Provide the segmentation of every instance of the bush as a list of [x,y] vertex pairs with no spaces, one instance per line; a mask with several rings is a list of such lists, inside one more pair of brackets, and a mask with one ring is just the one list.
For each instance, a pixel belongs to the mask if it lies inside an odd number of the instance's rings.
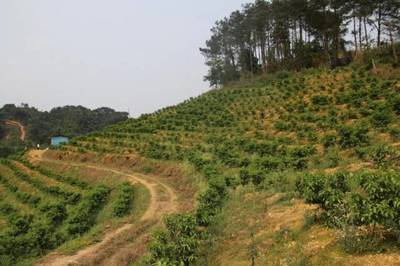
[[103,206],[107,199],[109,193],[109,189],[103,186],[99,186],[91,190],[88,194],[77,207],[67,222],[67,226],[66,231],[71,235],[81,235],[89,230],[94,223],[96,215],[99,209]]
[[324,175],[312,175],[308,174],[298,179],[296,183],[296,189],[304,198],[307,203],[317,204],[320,205],[323,211],[323,217],[327,225],[337,225],[337,221],[335,219],[342,210],[340,207],[343,202],[345,193],[349,191],[348,180],[348,175],[344,173],[338,173],[328,177]]
[[400,224],[398,220],[400,216],[400,174],[393,172],[370,173],[369,172],[350,178],[345,173],[339,173],[331,176],[319,175],[306,175],[299,178],[296,182],[296,189],[304,198],[306,202],[320,205],[328,225],[337,226],[344,223],[356,226],[372,226],[380,225],[389,232],[400,234]]
[[277,121],[274,125],[277,130],[282,131],[289,131],[291,129],[291,125],[288,123],[286,123],[282,121]]
[[337,140],[337,135],[335,134],[328,134],[323,137],[322,142],[325,148],[327,148],[335,145]]
[[201,233],[197,226],[195,216],[188,214],[177,214],[175,215],[167,216],[164,220],[164,222],[166,229],[155,233],[149,248],[150,252],[150,265],[157,265],[172,266],[179,265],[186,266],[193,265],[197,259],[199,254],[198,255],[199,242],[201,237]]
[[324,187],[324,176],[310,175],[312,174],[305,174],[307,175],[302,176],[296,180],[296,190],[300,193],[307,203],[316,204],[322,204],[323,202],[321,196],[320,198],[320,193],[321,193]]
[[368,132],[370,131],[365,123],[359,123],[353,126],[341,126],[338,131],[339,139],[339,144],[344,148],[350,148],[358,146],[363,144],[367,144],[369,141]]
[[113,204],[113,215],[118,217],[122,217],[128,214],[131,208],[131,207],[133,200],[134,190],[132,186],[127,182],[122,183],[118,188],[118,193],[117,198]]
[[329,97],[328,97],[324,95],[315,95],[313,96],[312,96],[311,100],[314,105],[319,105],[321,106],[328,105],[330,100]]
[[394,127],[390,127],[388,130],[388,133],[395,139],[397,140],[400,139],[400,128],[396,127],[392,126]]
[[67,212],[65,204],[64,204],[60,202],[55,202],[57,203],[49,203],[45,204],[40,207],[40,210],[44,215],[48,221],[54,225],[57,225],[63,222],[67,217]]
[[198,204],[195,215],[197,223],[201,226],[208,226],[218,211],[222,206],[224,200],[227,193],[225,180],[223,178],[210,181],[209,188],[202,194],[200,196],[198,200]]
[[[258,185],[262,183],[265,178],[265,177],[264,173],[260,170],[249,167],[240,170],[240,174],[241,183],[242,185],[246,185],[250,183],[251,181],[254,185]],[[270,164],[270,161],[266,160],[264,163]]]
[[328,167],[336,167],[338,166],[340,161],[340,157],[338,151],[334,148],[329,148],[327,151]]
[[393,160],[398,158],[396,151],[392,148],[383,144],[379,144],[379,145],[374,146],[372,150],[371,155],[373,162],[379,167],[381,167],[385,165]]
[[393,109],[394,112],[398,115],[400,115],[400,96],[398,95],[395,96],[390,99]]
[[388,126],[392,121],[393,119],[393,115],[390,109],[383,107],[379,107],[381,108],[377,108],[372,114],[370,119],[372,125],[378,128],[384,128]]

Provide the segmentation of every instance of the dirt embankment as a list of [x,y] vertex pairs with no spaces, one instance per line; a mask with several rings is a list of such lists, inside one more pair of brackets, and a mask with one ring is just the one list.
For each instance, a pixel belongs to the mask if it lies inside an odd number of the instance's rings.
[[24,126],[19,122],[11,120],[6,120],[4,121],[5,125],[17,128],[19,130],[20,134],[20,139],[21,141],[25,141],[26,135],[26,131]]

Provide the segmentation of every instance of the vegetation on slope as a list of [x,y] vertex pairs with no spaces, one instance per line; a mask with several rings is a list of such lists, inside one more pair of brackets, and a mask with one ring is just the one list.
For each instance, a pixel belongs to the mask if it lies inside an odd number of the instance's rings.
[[[180,263],[190,265],[206,257],[208,252],[206,247],[213,237],[211,230],[230,193],[242,186],[255,186],[256,191],[266,191],[283,192],[302,197],[308,202],[321,205],[322,217],[317,219],[323,224],[340,229],[354,228],[346,238],[361,242],[367,235],[359,235],[365,227],[385,235],[386,240],[398,237],[398,196],[396,189],[400,177],[395,172],[399,166],[397,144],[400,138],[399,111],[399,70],[383,64],[376,69],[355,65],[334,70],[312,69],[293,74],[279,73],[237,83],[223,89],[211,91],[174,107],[165,108],[153,114],[145,115],[74,140],[71,145],[63,148],[70,151],[127,154],[136,153],[151,159],[188,162],[209,181],[209,187],[200,195],[198,207],[194,213],[173,216],[166,219],[168,230],[155,236],[155,244],[151,246],[150,261],[173,265]],[[198,228],[203,230],[187,232],[186,228]],[[387,189],[379,195],[378,189]],[[362,169],[364,173],[352,175]],[[324,175],[339,172],[331,177]]]
[[42,166],[36,166],[21,158],[14,158],[14,160],[2,159],[0,163],[0,189],[2,196],[0,203],[0,217],[3,222],[0,232],[0,265],[13,265],[42,256],[49,251],[84,236],[93,228],[105,222],[109,223],[118,217],[120,219],[129,215],[134,198],[132,185],[120,181],[110,182],[103,182],[98,175],[97,182],[89,184],[82,178],[71,176],[61,175]]

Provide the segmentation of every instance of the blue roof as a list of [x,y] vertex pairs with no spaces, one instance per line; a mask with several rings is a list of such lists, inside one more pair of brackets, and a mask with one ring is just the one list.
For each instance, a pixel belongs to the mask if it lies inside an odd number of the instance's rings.
[[60,136],[55,136],[51,138],[51,145],[56,146],[58,146],[62,144],[67,144],[69,142],[69,138],[68,137]]

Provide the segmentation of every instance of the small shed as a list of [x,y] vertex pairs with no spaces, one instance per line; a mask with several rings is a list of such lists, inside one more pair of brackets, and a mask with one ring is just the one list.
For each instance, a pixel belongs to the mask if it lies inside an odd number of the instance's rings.
[[59,146],[63,144],[68,144],[69,140],[69,138],[64,136],[55,136],[51,138],[51,145],[54,146]]

